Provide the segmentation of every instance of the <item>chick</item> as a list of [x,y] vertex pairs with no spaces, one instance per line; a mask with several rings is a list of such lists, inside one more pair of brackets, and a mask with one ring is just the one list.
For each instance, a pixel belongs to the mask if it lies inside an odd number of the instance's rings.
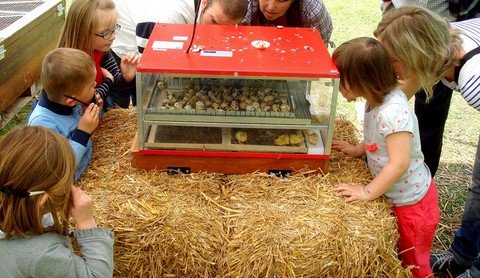
[[309,140],[310,144],[315,145],[316,145],[319,139],[318,134],[314,132],[313,132],[309,134]]
[[289,144],[290,142],[289,135],[287,134],[283,134],[285,135],[282,135],[278,137],[274,140],[274,144],[278,146],[284,146]]
[[247,133],[244,131],[238,131],[235,133],[235,137],[239,144],[242,144],[246,142],[248,138]]
[[291,145],[297,145],[303,142],[304,141],[304,137],[303,134],[290,134],[289,137],[289,141]]

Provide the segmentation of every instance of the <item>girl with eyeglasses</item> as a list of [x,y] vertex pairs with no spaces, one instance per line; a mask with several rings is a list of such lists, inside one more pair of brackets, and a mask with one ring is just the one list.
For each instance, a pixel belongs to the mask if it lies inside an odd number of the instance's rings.
[[113,88],[120,89],[127,86],[135,78],[137,64],[140,59],[136,52],[129,53],[122,58],[119,67],[117,65],[110,51],[111,46],[116,37],[116,33],[120,30],[121,26],[117,24],[117,12],[113,0],[74,0],[69,9],[64,26],[59,39],[58,47],[66,47],[79,49],[84,51],[91,55],[95,62],[97,71],[96,81],[97,85],[96,91],[105,102],[104,108],[113,108],[115,104],[110,100],[109,95]]
[[[93,216],[93,203],[91,198],[80,189],[73,186],[73,178],[75,170],[75,156],[69,143],[62,135],[41,126],[23,126],[10,131],[0,142],[0,248],[4,253],[0,262],[0,272],[2,277],[94,277],[113,277],[113,232],[97,226]],[[76,238],[82,257],[77,256],[74,252],[70,236]],[[49,214],[53,219],[53,224],[45,228],[42,218]],[[70,217],[72,217],[77,229],[70,233]]]

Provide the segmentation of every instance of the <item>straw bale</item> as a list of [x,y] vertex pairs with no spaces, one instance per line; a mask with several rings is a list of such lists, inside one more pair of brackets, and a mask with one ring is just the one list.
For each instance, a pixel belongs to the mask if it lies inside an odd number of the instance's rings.
[[222,264],[225,277],[254,277],[261,276],[296,277],[391,277],[392,273],[397,273],[401,277],[406,274],[396,257],[395,247],[397,237],[394,219],[388,206],[384,201],[374,202],[362,202],[355,205],[347,204],[341,199],[334,197],[331,189],[338,179],[332,175],[306,177],[299,175],[286,179],[256,175],[233,176],[231,182],[234,186],[230,195],[231,207],[240,212],[228,215],[230,230],[226,255]]
[[[170,175],[161,171],[145,171],[132,168],[130,148],[136,129],[135,109],[114,109],[106,114],[100,126],[92,138],[94,147],[91,163],[78,185],[94,198],[98,224],[115,231],[115,277],[240,277],[263,276],[288,277],[409,277],[407,271],[401,267],[396,251],[397,234],[395,220],[391,215],[390,205],[384,200],[346,204],[343,199],[335,197],[331,187],[336,183],[352,181],[367,182],[372,178],[363,160],[348,158],[334,151],[330,164],[330,172],[325,175],[304,175],[300,173],[284,179],[270,176],[263,173],[254,173],[242,175],[227,175],[204,173]],[[348,121],[340,119],[335,122],[335,137],[355,143],[356,137],[354,127]]]

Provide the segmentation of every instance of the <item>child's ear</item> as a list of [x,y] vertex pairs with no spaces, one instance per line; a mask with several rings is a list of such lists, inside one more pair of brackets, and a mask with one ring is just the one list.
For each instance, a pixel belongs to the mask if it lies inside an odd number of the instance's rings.
[[74,106],[76,105],[75,101],[69,98],[65,98],[64,101],[64,103],[62,104],[69,106]]
[[44,192],[46,193],[42,193],[42,195],[40,197],[40,206],[43,206],[46,202],[48,200],[49,194],[48,192]]

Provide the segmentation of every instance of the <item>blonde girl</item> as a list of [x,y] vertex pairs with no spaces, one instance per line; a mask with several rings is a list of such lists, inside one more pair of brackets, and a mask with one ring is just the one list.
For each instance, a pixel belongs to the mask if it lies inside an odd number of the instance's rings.
[[[97,227],[93,215],[93,204],[91,198],[80,189],[72,186],[75,169],[75,157],[68,141],[61,135],[44,127],[34,126],[23,126],[10,131],[0,143],[0,250],[9,250],[0,261],[0,272],[3,277],[92,277],[95,273],[99,277],[111,277],[113,273],[113,232]],[[73,233],[79,244],[83,257],[81,258],[74,254],[68,234],[70,215],[79,229]],[[54,223],[46,228],[41,219],[46,215],[50,215]]]
[[374,33],[375,37],[383,44],[393,62],[394,67],[402,89],[410,99],[419,89],[424,89],[428,100],[432,95],[434,86],[455,61],[455,50],[451,43],[450,26],[449,22],[438,15],[424,8],[413,6],[403,6],[384,14]]
[[355,146],[343,141],[334,140],[332,148],[354,157],[367,156],[368,166],[374,178],[369,184],[360,184],[353,181],[336,185],[334,189],[336,196],[344,197],[347,202],[362,200],[366,201],[373,200],[383,195],[391,202],[398,223],[399,239],[398,243],[399,255],[404,265],[411,265],[415,266],[412,270],[413,277],[426,277],[433,274],[429,264],[430,251],[439,217],[439,212],[437,191],[429,170],[424,161],[420,146],[418,123],[405,95],[399,88],[392,62],[382,44],[373,38],[357,38],[342,44],[333,52],[333,59],[340,73],[340,92],[349,102],[361,97],[366,100],[366,109],[364,117],[364,141]]
[[415,113],[419,123],[421,138],[422,151],[425,157],[425,161],[432,174],[432,178],[436,174],[440,160],[445,123],[447,118],[452,92],[438,80],[456,63],[456,49],[451,43],[451,35],[449,31],[450,24],[447,20],[427,9],[416,6],[403,6],[394,9],[384,14],[374,33],[386,48],[394,64],[401,88],[407,95],[409,99],[415,95]]
[[96,81],[97,83],[97,92],[106,103],[106,107],[114,107],[115,103],[111,99],[107,99],[114,88],[120,89],[126,86],[134,79],[139,56],[135,53],[128,53],[121,59],[120,70],[110,52],[110,48],[121,26],[117,24],[117,14],[113,0],[74,0],[69,8],[64,26],[60,36],[58,47],[66,47],[79,49],[84,51],[91,55],[95,62],[97,71]]

